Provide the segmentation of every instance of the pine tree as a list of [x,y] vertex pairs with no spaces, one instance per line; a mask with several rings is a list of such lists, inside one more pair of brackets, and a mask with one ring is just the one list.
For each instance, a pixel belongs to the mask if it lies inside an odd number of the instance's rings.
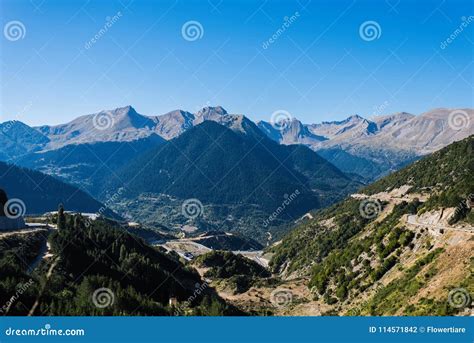
[[75,217],[74,215],[74,229],[76,230],[80,230],[82,227],[82,219],[80,215],[76,215]]
[[65,225],[69,228],[74,228],[75,222],[75,216],[71,215],[66,217],[66,221],[67,225]]
[[124,245],[122,244],[120,248],[120,261],[123,261],[126,257],[126,249]]
[[62,204],[60,204],[58,210],[58,217],[57,224],[58,230],[64,230],[66,226],[66,220],[64,212],[64,208]]

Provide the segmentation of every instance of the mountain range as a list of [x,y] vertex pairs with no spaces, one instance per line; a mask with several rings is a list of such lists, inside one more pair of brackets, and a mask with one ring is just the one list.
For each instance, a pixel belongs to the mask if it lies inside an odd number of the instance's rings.
[[[433,152],[451,143],[462,139],[474,133],[474,111],[470,109],[449,109],[441,108],[429,111],[416,116],[405,112],[388,115],[377,116],[367,119],[357,115],[353,115],[342,121],[325,122],[318,124],[303,124],[296,119],[288,119],[285,125],[280,125],[278,130],[269,122],[259,122],[258,126],[271,138],[283,144],[303,144],[308,146],[319,153],[344,172],[360,174],[368,181],[372,181],[380,177],[398,169],[422,156]],[[464,126],[458,127],[449,123],[451,114],[457,115],[460,120],[464,120]]]
[[[318,124],[304,124],[293,118],[277,124],[262,121],[257,123],[240,114],[230,114],[221,107],[206,107],[195,113],[178,110],[156,116],[140,115],[131,105],[78,117],[69,123],[52,126],[31,127],[18,121],[0,123],[0,159],[56,177],[88,193],[106,204],[112,196],[114,209],[131,219],[158,225],[165,224],[171,227],[179,227],[184,224],[207,230],[228,230],[249,233],[263,244],[269,231],[275,238],[284,232],[287,225],[311,210],[328,206],[366,183],[400,168],[424,155],[473,134],[473,109],[438,109],[415,116],[406,112],[366,119],[355,114],[342,121],[325,122]],[[199,199],[204,215],[190,219],[182,216],[181,206],[185,200]],[[457,130],[450,125],[452,112],[460,112],[466,115],[467,124]],[[287,207],[284,213],[273,218],[273,213],[283,206]],[[297,196],[287,205],[288,197],[297,191]]]
[[[64,218],[57,217],[58,230],[51,230],[46,245],[44,227],[32,232],[7,234],[0,241],[0,270],[10,279],[0,282],[0,298],[7,301],[18,283],[33,280],[31,291],[7,310],[8,314],[25,314],[32,308],[35,315],[230,315],[234,314],[319,315],[470,315],[469,303],[459,305],[452,300],[460,294],[468,299],[473,292],[473,208],[474,135],[461,139],[466,130],[455,133],[449,124],[450,109],[416,117],[405,114],[367,120],[355,115],[341,122],[323,123],[316,129],[293,120],[276,133],[268,123],[254,123],[243,115],[229,115],[221,108],[208,108],[193,115],[176,112],[166,116],[176,122],[186,118],[180,126],[129,113],[130,107],[111,117],[112,125],[93,116],[81,121],[97,134],[92,135],[77,124],[55,127],[31,128],[19,122],[3,123],[2,136],[9,148],[4,150],[4,158],[35,170],[0,162],[0,186],[10,197],[24,200],[28,214],[54,209],[62,202],[67,210],[97,213],[104,203],[125,217],[162,229],[152,240],[173,236],[163,232],[168,228],[197,233],[199,239],[188,239],[195,249],[198,241],[220,247],[214,236],[226,236],[231,231],[259,240],[255,248],[271,243],[263,252],[254,252],[254,260],[229,252],[208,252],[189,263],[176,252],[150,246],[137,236],[149,236],[146,229],[102,218],[87,224],[81,215],[66,214]],[[358,167],[370,170],[373,164],[384,174],[389,170],[378,159],[389,151],[409,165],[365,187],[359,182],[365,175],[343,171],[321,156],[328,151],[349,166],[355,160]],[[105,310],[93,305],[91,295],[105,286],[118,300]],[[284,291],[285,303],[275,305],[275,294]],[[43,250],[48,252],[38,266],[34,262]],[[320,150],[312,145],[313,140],[327,146]],[[360,135],[349,132],[356,127],[365,129]],[[457,140],[438,150],[439,145],[450,139]],[[291,137],[301,136],[299,144],[291,144]],[[120,218],[109,210],[104,216]],[[412,139],[414,148],[404,147]],[[142,125],[142,118],[153,120]],[[203,296],[194,296],[197,288]],[[357,156],[359,149],[367,156]],[[437,150],[423,157],[430,149]]]
[[[453,142],[464,138],[474,133],[474,111],[470,109],[454,109],[438,108],[416,116],[405,112],[387,115],[381,115],[366,119],[358,115],[353,115],[342,121],[323,122],[318,124],[304,124],[295,118],[287,119],[283,126],[263,121],[256,122],[257,127],[271,139],[285,145],[302,144],[311,148],[346,173],[359,175],[364,181],[372,181],[413,161],[424,155],[431,153]],[[111,110],[105,110],[97,113],[81,116],[66,124],[51,126],[30,127],[18,121],[12,121],[0,124],[0,159],[14,162],[19,158],[32,153],[43,153],[70,145],[91,144],[102,142],[132,142],[152,136],[168,140],[175,138],[191,128],[205,121],[214,121],[235,131],[255,133],[256,128],[246,116],[239,114],[230,114],[221,107],[206,107],[195,113],[179,110],[156,116],[148,116],[137,113],[133,107],[127,106]],[[450,126],[450,116],[459,112],[466,124],[462,127]],[[33,156],[25,159],[41,159],[41,157]],[[31,166],[26,161],[24,165]]]

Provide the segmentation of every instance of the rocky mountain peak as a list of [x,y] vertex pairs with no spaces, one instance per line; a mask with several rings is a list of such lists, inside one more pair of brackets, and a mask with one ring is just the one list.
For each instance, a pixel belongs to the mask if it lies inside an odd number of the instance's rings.
[[208,106],[201,109],[201,110],[196,113],[196,117],[202,117],[205,119],[209,118],[207,117],[220,116],[227,115],[228,113],[223,107],[219,106],[214,107]]

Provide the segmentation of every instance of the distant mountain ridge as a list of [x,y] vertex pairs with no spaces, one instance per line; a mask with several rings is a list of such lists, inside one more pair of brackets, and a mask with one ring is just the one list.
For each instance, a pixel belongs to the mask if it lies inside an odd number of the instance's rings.
[[[351,173],[356,173],[370,180],[376,179],[388,173],[399,169],[408,163],[422,156],[440,149],[454,142],[465,138],[474,133],[474,111],[470,109],[445,109],[441,108],[430,111],[417,116],[404,112],[388,115],[377,116],[367,119],[357,115],[353,115],[342,121],[323,122],[319,124],[303,124],[294,118],[285,125],[282,130],[268,129],[271,124],[266,122],[258,122],[259,127],[271,138],[283,144],[304,144],[318,152],[343,171]],[[454,126],[452,114],[458,115],[460,120],[464,120],[463,127]]]
[[[350,174],[359,174],[361,179],[371,181],[400,168],[422,156],[435,151],[451,143],[462,139],[474,133],[474,113],[472,109],[435,109],[417,116],[405,112],[377,116],[367,119],[355,114],[341,121],[328,121],[317,124],[304,124],[294,117],[279,128],[269,122],[258,121],[256,127],[252,121],[242,114],[229,114],[222,106],[206,107],[195,113],[179,110],[172,111],[162,115],[148,116],[140,114],[131,106],[127,106],[78,117],[67,124],[32,128],[18,121],[0,124],[0,159],[15,163],[15,159],[34,152],[38,153],[59,149],[68,145],[73,145],[103,142],[132,142],[156,135],[168,140],[178,137],[186,131],[205,121],[214,121],[233,130],[256,136],[263,134],[283,145],[303,144],[318,152],[341,170]],[[452,112],[460,112],[465,117],[466,125],[453,128],[450,122]]]
[[132,141],[144,138],[154,134],[158,135],[167,140],[175,138],[192,127],[208,120],[217,122],[232,129],[244,132],[250,128],[248,119],[242,115],[229,114],[221,107],[206,107],[194,114],[186,111],[176,110],[157,116],[147,116],[140,114],[130,105],[112,110],[106,110],[93,114],[81,116],[68,123],[54,126],[42,126],[35,128],[49,140],[42,145],[43,150],[56,149],[71,144],[118,141]]

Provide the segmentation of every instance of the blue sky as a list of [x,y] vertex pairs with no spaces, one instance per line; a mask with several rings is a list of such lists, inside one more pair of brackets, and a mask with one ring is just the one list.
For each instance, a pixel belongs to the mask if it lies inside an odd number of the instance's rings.
[[[206,105],[221,105],[232,113],[243,113],[255,120],[269,120],[273,111],[284,110],[307,123],[341,119],[353,114],[365,116],[405,111],[417,114],[438,107],[473,107],[474,53],[474,9],[471,1],[310,1],[306,0],[292,1],[145,1],[135,0],[107,1],[1,0],[1,22],[3,34],[0,47],[1,93],[0,121],[15,119],[34,125],[64,123],[80,115],[131,104],[140,114],[159,115],[178,108],[193,112]],[[189,21],[197,21],[202,27],[202,36],[192,42],[183,38],[182,26]],[[360,26],[367,21],[376,22],[378,35],[361,37]],[[20,38],[4,31],[12,20],[22,23]],[[108,19],[111,25],[100,35]],[[100,38],[86,46],[96,34]],[[449,43],[444,42],[452,35],[456,37]],[[285,28],[285,19],[292,22]]]

